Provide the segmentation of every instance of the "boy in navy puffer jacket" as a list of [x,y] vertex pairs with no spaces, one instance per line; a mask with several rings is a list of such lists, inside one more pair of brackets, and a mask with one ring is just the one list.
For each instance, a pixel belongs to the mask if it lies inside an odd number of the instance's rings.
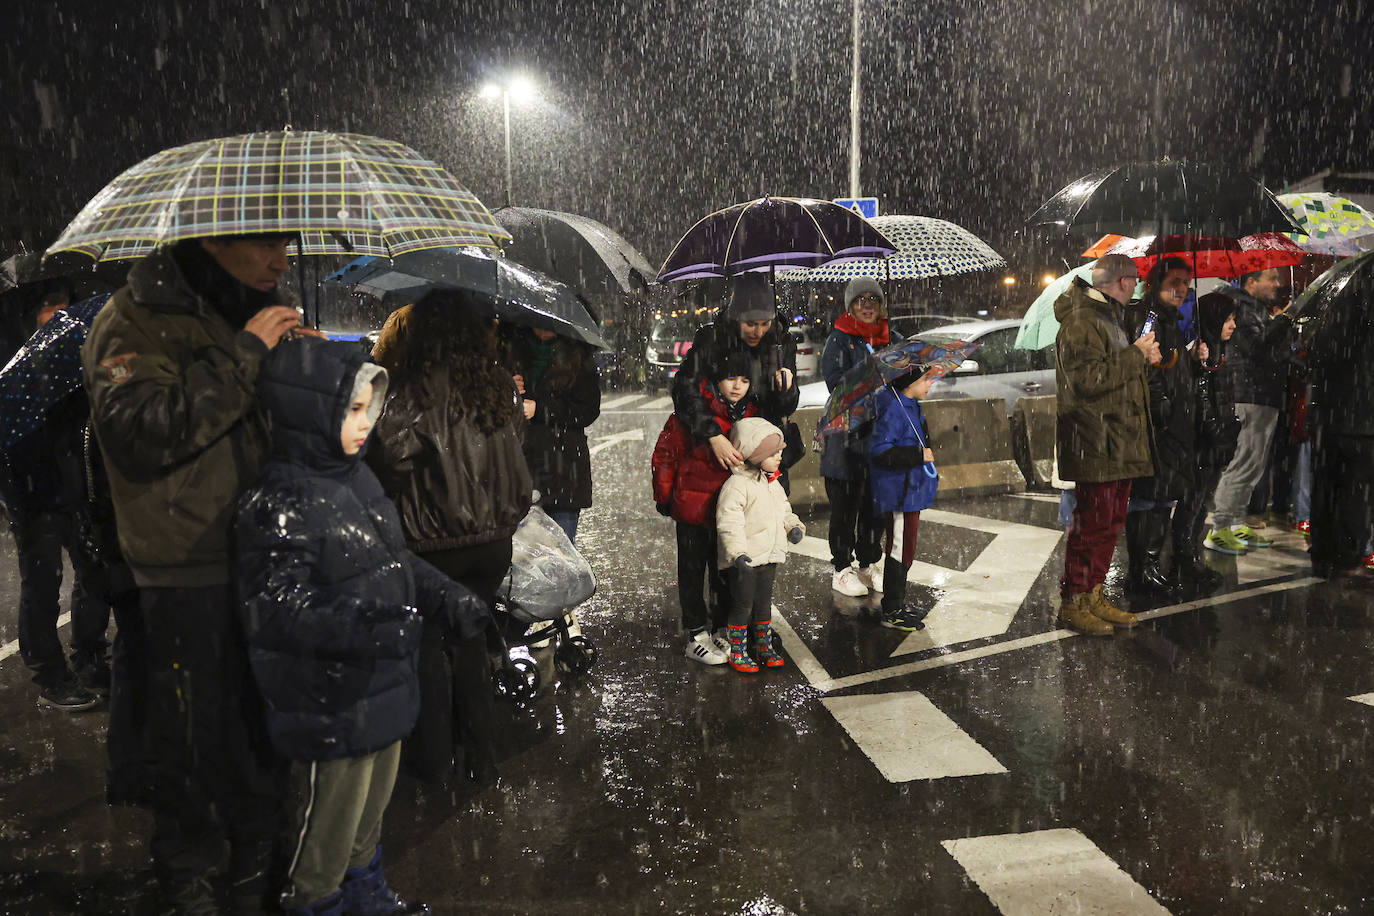
[[396,510],[363,460],[367,437],[382,407],[388,376],[355,345],[307,338],[282,342],[264,361],[258,379],[258,396],[272,422],[273,452],[258,482],[241,497],[233,525],[234,572],[252,669],[266,706],[268,730],[275,749],[290,761],[288,875],[281,901],[288,912],[300,914],[371,914],[428,913],[424,904],[406,905],[385,884],[379,843],[382,817],[395,782],[402,738],[412,730],[419,710],[418,652],[421,624],[419,613],[440,614],[466,635],[484,631],[488,613],[481,601],[407,550]]
[[932,505],[938,486],[929,434],[919,402],[928,393],[934,378],[917,369],[876,392],[874,428],[869,441],[870,472],[875,514],[885,525],[884,591],[881,605],[883,626],[910,632],[925,628],[923,620],[929,610],[905,605],[906,577],[914,559],[920,512]]

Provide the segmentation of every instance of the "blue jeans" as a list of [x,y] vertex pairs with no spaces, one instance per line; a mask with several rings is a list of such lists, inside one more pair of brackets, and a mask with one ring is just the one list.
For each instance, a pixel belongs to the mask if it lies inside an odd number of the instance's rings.
[[576,535],[580,513],[580,509],[570,509],[566,510],[548,509],[547,513],[563,530],[571,542],[575,543]]

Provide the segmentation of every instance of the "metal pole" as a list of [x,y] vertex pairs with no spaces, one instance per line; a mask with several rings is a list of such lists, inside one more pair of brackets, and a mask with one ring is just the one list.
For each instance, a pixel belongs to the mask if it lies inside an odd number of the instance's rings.
[[850,125],[851,129],[850,156],[849,197],[858,199],[860,192],[860,118],[861,96],[860,71],[860,32],[861,0],[852,0],[853,6],[851,91],[850,102]]
[[503,88],[502,92],[504,113],[505,151],[506,189],[505,203],[507,207],[512,206],[512,156],[510,110],[509,91]]

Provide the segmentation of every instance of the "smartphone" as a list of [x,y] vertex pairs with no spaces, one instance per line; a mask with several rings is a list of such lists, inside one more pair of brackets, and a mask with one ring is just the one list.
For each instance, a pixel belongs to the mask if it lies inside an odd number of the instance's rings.
[[1156,324],[1156,315],[1152,312],[1148,312],[1145,320],[1140,332],[1141,336],[1154,331]]

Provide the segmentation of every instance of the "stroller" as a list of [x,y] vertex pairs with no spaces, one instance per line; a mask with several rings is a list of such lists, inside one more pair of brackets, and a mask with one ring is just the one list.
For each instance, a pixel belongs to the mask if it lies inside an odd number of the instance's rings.
[[[595,647],[584,635],[570,636],[566,619],[568,611],[592,597],[597,587],[591,569],[560,527],[540,508],[535,505],[521,522],[513,538],[512,567],[495,600],[501,651],[492,679],[496,697],[524,706],[534,701],[541,679],[537,666],[527,657],[511,658],[509,649],[551,640],[556,641],[555,664],[569,674],[582,674],[594,664],[597,656]],[[530,624],[549,620],[553,625],[527,633]]]

